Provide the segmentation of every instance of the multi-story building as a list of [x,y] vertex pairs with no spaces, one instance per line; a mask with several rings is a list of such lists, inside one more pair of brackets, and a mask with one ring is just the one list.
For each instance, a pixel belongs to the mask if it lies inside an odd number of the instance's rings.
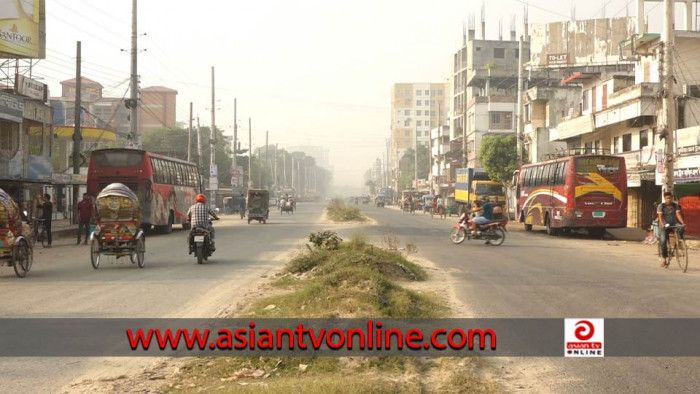
[[[562,82],[568,84],[579,82],[582,87],[582,98],[580,110],[558,125],[555,138],[566,143],[571,148],[580,148],[585,152],[603,151],[625,157],[628,177],[628,226],[647,228],[655,217],[656,204],[660,201],[661,187],[665,180],[656,174],[662,172],[665,142],[660,138],[659,119],[661,108],[661,85],[659,81],[659,71],[661,59],[661,43],[659,34],[639,34],[621,43],[621,47],[627,50],[626,55],[636,59],[634,73],[610,73],[604,76],[598,73],[576,73]],[[700,33],[677,31],[675,35],[674,66],[677,124],[673,129],[681,129],[699,125],[700,100],[700,71],[690,65],[694,58],[693,52],[700,44]],[[682,160],[689,166],[696,162],[692,155]],[[693,207],[685,207],[689,211],[693,211]]]
[[397,164],[407,149],[414,148],[416,144],[428,145],[431,128],[446,121],[449,110],[448,93],[449,84],[445,83],[399,83],[392,86],[391,113],[391,156],[392,168],[396,169]]
[[577,108],[581,101],[581,88],[577,86],[549,86],[544,85],[533,87],[525,91],[523,97],[524,147],[528,154],[526,161],[532,163],[546,160],[553,155],[566,149],[568,144],[560,141],[550,141],[550,130],[556,127],[571,112],[573,108]]
[[[98,82],[82,77],[81,82],[81,96],[82,106],[87,110],[83,112],[81,122],[86,127],[104,128],[112,130],[120,134],[128,134],[130,130],[129,110],[125,105],[124,98],[103,96],[103,86]],[[165,87],[157,86],[140,89],[140,99],[137,117],[139,133],[158,128],[174,128],[176,124],[176,99],[177,91]],[[76,82],[75,78],[61,82],[62,92],[61,97],[54,97],[50,99],[51,105],[54,109],[54,122],[58,125],[74,125]]]
[[321,146],[303,145],[305,146],[293,146],[286,149],[290,152],[301,152],[310,157],[314,158],[316,165],[328,170],[332,170],[330,163],[330,153],[329,149]]

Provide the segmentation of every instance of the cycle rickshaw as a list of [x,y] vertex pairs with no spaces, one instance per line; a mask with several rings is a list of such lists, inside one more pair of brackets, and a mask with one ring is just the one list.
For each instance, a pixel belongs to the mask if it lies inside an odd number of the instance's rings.
[[91,236],[91,262],[94,269],[99,267],[101,255],[115,256],[119,258],[129,256],[133,264],[137,264],[139,268],[144,268],[145,246],[145,236],[141,224],[141,210],[138,198],[128,187],[120,183],[113,183],[104,188],[98,195],[96,201],[96,215],[97,223]]

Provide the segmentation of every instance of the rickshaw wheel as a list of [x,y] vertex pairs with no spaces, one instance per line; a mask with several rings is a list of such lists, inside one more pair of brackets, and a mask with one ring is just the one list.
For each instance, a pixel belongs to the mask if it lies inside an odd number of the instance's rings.
[[94,269],[98,269],[100,262],[100,249],[98,241],[94,238],[91,242],[90,252],[91,254],[91,263]]
[[17,277],[24,278],[31,267],[33,257],[29,248],[26,242],[22,240],[14,251],[13,256],[13,267]]
[[144,268],[145,262],[145,246],[143,238],[141,238],[137,240],[136,245],[136,251],[135,255],[137,259],[137,264],[139,268]]

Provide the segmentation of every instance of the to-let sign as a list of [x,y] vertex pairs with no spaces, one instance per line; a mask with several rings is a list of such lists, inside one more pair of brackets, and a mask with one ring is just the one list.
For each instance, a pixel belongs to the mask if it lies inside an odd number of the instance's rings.
[[567,53],[562,53],[560,54],[547,54],[547,65],[565,65],[569,64],[569,54]]

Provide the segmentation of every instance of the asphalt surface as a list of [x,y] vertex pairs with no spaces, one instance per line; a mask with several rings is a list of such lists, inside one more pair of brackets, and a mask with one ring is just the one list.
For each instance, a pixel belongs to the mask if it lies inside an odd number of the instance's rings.
[[[376,240],[389,233],[418,246],[418,256],[431,260],[439,267],[448,271],[457,296],[466,306],[468,317],[499,318],[663,318],[700,318],[700,261],[692,253],[687,274],[681,273],[674,262],[669,269],[659,268],[655,246],[591,239],[587,236],[575,234],[567,237],[550,237],[541,229],[526,233],[520,225],[511,223],[504,244],[498,247],[485,245],[483,241],[466,241],[458,246],[451,243],[449,233],[457,218],[439,219],[417,212],[412,216],[391,208],[378,208],[360,205],[361,209],[378,223],[366,231]],[[513,389],[541,392],[700,392],[700,358],[635,358],[567,359],[563,358],[538,358],[492,359],[494,364],[504,368]]]
[[[267,224],[247,223],[236,216],[222,216],[223,220],[216,223],[217,250],[207,263],[197,266],[195,258],[187,254],[186,231],[176,230],[170,235],[148,235],[146,245],[145,268],[139,269],[126,258],[115,261],[103,260],[98,270],[91,267],[88,246],[76,246],[74,237],[55,240],[52,249],[37,248],[33,268],[24,279],[15,278],[13,268],[0,266],[0,317],[131,317],[214,317],[239,302],[245,293],[267,279],[262,278],[284,265],[284,255],[313,231],[318,231],[322,210],[320,205],[299,204],[293,216],[272,211]],[[72,381],[104,375],[118,375],[121,367],[129,374],[129,359],[71,358],[0,358],[1,392],[23,393],[62,392]],[[153,359],[138,359],[135,367],[141,367]]]

